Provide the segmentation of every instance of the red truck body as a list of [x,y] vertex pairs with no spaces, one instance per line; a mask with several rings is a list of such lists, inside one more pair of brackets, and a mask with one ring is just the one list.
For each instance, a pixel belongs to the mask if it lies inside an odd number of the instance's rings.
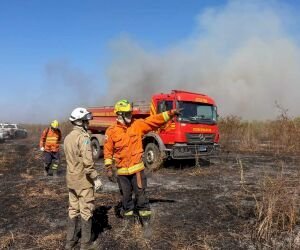
[[[161,164],[162,160],[170,158],[175,159],[191,159],[197,157],[207,156],[213,154],[217,150],[219,139],[219,132],[217,124],[217,108],[213,99],[207,95],[178,90],[173,90],[169,93],[162,93],[153,95],[150,104],[145,104],[145,102],[133,103],[133,118],[137,119],[142,118],[168,110],[175,108],[183,108],[181,115],[172,119],[164,126],[158,130],[147,134],[143,139],[144,149],[144,157],[145,165],[150,168],[156,167]],[[101,107],[92,107],[88,109],[93,115],[93,119],[90,123],[89,128],[91,134],[93,153],[95,158],[101,157],[103,144],[104,135],[107,128],[111,125],[116,122],[116,117],[113,106],[105,106]]]

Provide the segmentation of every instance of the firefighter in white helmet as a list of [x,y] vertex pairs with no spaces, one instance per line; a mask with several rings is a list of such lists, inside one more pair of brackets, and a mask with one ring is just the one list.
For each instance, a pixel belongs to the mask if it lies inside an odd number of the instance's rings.
[[43,130],[40,140],[39,147],[40,145],[40,150],[44,152],[44,175],[48,177],[50,169],[52,169],[53,175],[53,177],[57,177],[57,173],[60,160],[60,153],[59,155],[61,136],[61,132],[59,128],[59,121],[55,120],[51,122],[50,127],[47,128]]
[[94,166],[94,162],[92,158],[91,144],[90,137],[87,131],[89,121],[92,117],[91,113],[84,108],[79,107],[79,108],[74,109],[69,118],[74,127],[72,131],[67,135],[64,141],[64,148],[67,165],[67,172],[66,174],[67,186],[69,190],[69,206],[66,244],[64,249],[72,249],[77,244],[78,240],[79,224],[81,224],[81,244],[80,249],[93,249],[93,245],[91,241],[92,216],[93,214],[95,197],[93,192],[100,190],[102,186],[102,183]]

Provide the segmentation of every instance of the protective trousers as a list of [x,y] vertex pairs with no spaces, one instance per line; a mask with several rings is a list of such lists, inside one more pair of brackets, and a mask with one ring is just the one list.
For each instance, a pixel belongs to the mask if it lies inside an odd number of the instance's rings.
[[44,167],[46,172],[49,173],[50,166],[52,168],[53,174],[57,174],[57,172],[60,160],[60,156],[59,152],[51,152],[45,151],[44,154]]
[[[124,211],[124,217],[133,215],[134,210],[137,210],[140,216],[145,216],[150,217],[151,213],[150,208],[149,201],[146,195],[147,180],[143,170],[140,172],[135,174],[129,175],[119,175],[118,180],[122,193],[122,207]],[[135,197],[135,201],[133,200],[132,195],[134,191]]]
[[87,221],[92,217],[95,206],[94,203],[95,198],[94,195],[94,190],[91,186],[91,188],[81,190],[77,190],[69,189],[69,216],[71,219],[76,217],[80,215],[85,221]]

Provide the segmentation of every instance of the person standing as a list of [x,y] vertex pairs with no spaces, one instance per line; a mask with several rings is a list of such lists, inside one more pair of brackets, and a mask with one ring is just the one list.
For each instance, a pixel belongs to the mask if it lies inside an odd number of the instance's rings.
[[64,141],[64,148],[67,165],[66,177],[67,185],[69,192],[69,205],[68,212],[67,235],[65,249],[72,249],[77,244],[79,239],[78,235],[80,228],[79,224],[81,224],[81,234],[80,249],[94,249],[96,243],[91,241],[92,218],[93,214],[95,197],[94,192],[100,190],[102,186],[102,183],[94,166],[94,162],[92,158],[91,144],[90,137],[87,131],[89,121],[92,117],[91,113],[84,108],[78,107],[73,110],[69,118],[69,119],[73,125],[73,129],[66,137]]
[[[117,171],[117,175],[118,181],[122,195],[122,213],[124,218],[128,221],[134,221],[134,210],[138,211],[138,215],[141,221],[143,226],[148,226],[151,216],[151,212],[148,198],[146,196],[147,179],[144,171],[145,167],[142,160],[143,150],[142,137],[147,133],[160,127],[170,120],[174,116],[180,114],[180,110],[175,109],[161,113],[156,115],[150,116],[145,119],[132,119],[132,108],[130,103],[126,100],[120,100],[115,105],[114,112],[117,116],[117,120],[115,124],[111,126],[106,130],[104,148],[104,162],[106,169],[106,173],[109,179],[111,179],[113,175],[112,166],[114,161]],[[135,205],[131,195],[134,191],[136,201],[136,205]]]
[[44,129],[40,138],[40,144],[39,142],[40,150],[45,153],[44,154],[44,175],[48,177],[50,169],[52,167],[53,177],[57,177],[57,173],[60,160],[60,152],[59,154],[60,146],[61,138],[62,138],[60,129],[59,128],[59,121],[55,120],[51,122],[50,127]]

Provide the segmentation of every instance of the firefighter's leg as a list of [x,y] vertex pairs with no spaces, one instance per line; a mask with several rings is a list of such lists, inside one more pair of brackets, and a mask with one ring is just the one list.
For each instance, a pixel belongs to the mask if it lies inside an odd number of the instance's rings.
[[88,249],[95,249],[92,247],[94,247],[91,240],[92,232],[92,220],[93,212],[95,207],[94,202],[95,198],[94,195],[94,189],[92,188],[88,188],[90,189],[85,189],[80,192],[79,201],[80,210],[81,218],[81,248],[79,248],[83,250]]
[[151,212],[148,198],[147,198],[146,194],[147,180],[143,170],[140,172],[135,174],[134,178],[132,180],[132,184],[136,198],[136,209],[138,210],[139,216],[140,219],[143,226],[148,226],[151,216]]
[[122,188],[120,182],[120,180],[117,176],[117,182],[119,189],[120,195],[120,199],[117,204],[116,204],[114,208],[115,214],[118,218],[123,218],[124,214],[124,212],[122,204],[122,199],[123,195]]
[[53,177],[56,177],[54,178],[58,177],[58,170],[60,159],[59,152],[53,152],[52,155],[52,167]]
[[74,218],[68,218],[67,227],[67,233],[65,249],[71,249],[77,244],[79,239],[78,234],[80,231],[80,217],[78,216]]
[[49,175],[49,171],[52,161],[52,157],[50,152],[45,151],[44,154],[44,176],[48,176]]
[[80,219],[79,202],[78,197],[75,191],[76,190],[73,190],[69,189],[69,212],[67,226],[67,232],[65,249],[72,249],[77,243],[79,239],[78,235],[80,230]]
[[127,226],[129,222],[130,224],[134,223],[134,203],[132,197],[132,188],[131,183],[132,175],[130,176],[118,176],[119,182],[120,188],[121,186],[122,196],[122,213],[123,218],[128,222],[125,222],[126,226]]

